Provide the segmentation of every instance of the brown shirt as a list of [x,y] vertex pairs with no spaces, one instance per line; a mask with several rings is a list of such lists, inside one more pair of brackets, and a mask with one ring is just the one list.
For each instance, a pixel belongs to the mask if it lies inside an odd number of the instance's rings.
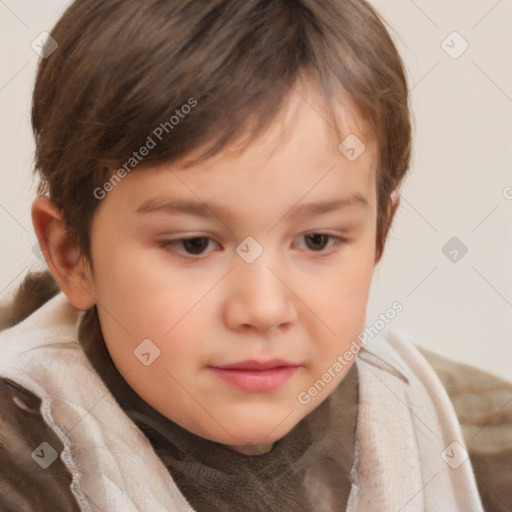
[[136,394],[119,373],[112,361],[104,343],[95,306],[85,314],[79,330],[79,340],[92,364],[122,408],[144,433],[185,497],[194,508],[200,512],[219,511],[225,512],[245,510],[257,511],[332,512],[345,511],[351,484],[350,473],[354,460],[355,429],[357,420],[358,382],[357,368],[355,363],[333,393],[284,437],[275,443],[270,452],[259,455],[243,455],[215,442],[196,436],[159,413]]

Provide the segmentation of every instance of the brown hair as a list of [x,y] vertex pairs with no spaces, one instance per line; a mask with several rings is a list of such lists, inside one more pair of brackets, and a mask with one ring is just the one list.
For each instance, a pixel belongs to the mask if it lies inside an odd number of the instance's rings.
[[[89,227],[99,199],[94,191],[133,157],[133,152],[144,145],[157,127],[165,127],[161,140],[137,166],[137,170],[160,163],[179,161],[198,148],[208,147],[195,162],[209,158],[250,130],[249,141],[264,132],[279,112],[295,81],[305,72],[314,76],[330,101],[341,85],[371,130],[378,147],[377,191],[378,195],[377,248],[381,253],[389,226],[390,195],[399,185],[409,166],[411,130],[406,79],[400,57],[383,23],[372,7],[361,0],[77,0],[64,13],[50,34],[59,45],[56,51],[40,61],[33,95],[32,125],[36,141],[35,169],[40,172],[39,195],[46,195],[61,209],[68,229],[78,242],[83,253],[90,260]],[[173,127],[182,106],[193,103],[186,116],[179,115],[179,126]]]

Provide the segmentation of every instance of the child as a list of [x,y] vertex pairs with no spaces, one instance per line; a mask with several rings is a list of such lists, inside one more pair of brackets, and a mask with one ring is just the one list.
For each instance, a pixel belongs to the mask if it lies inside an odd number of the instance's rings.
[[[52,49],[41,61],[34,90],[32,115],[40,188],[31,210],[34,227],[51,274],[29,275],[5,315],[0,336],[2,404],[2,510],[197,511],[482,511],[479,489],[489,506],[506,500],[509,486],[477,481],[454,408],[433,369],[408,339],[397,333],[368,340],[364,329],[369,287],[399,200],[396,193],[409,165],[410,129],[407,86],[400,57],[374,9],[361,0],[246,1],[80,0],[71,5],[51,32]],[[495,379],[505,393],[511,393],[507,383]]]

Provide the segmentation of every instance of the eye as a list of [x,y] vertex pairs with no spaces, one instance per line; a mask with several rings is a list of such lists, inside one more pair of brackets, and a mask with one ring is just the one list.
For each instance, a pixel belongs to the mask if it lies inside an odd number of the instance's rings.
[[[186,257],[183,252],[187,255],[196,256],[203,254],[209,243],[213,241],[210,237],[198,236],[197,237],[185,238],[170,240],[163,240],[159,242],[159,246],[171,252],[176,252],[178,256]],[[184,251],[179,249],[181,247]]]
[[[303,235],[304,239],[305,239],[307,248],[314,252],[319,252],[329,254],[334,251],[336,247],[345,242],[345,240],[340,237],[328,234],[322,233],[310,233]],[[331,240],[331,249],[326,251],[325,249],[328,245]]]
[[[158,242],[158,246],[169,252],[175,253],[178,257],[189,258],[206,254],[211,251],[206,250],[211,243],[216,243],[210,237],[202,236],[183,238],[172,240],[163,240]],[[334,235],[323,233],[319,233],[313,232],[301,236],[306,242],[306,248],[311,252],[321,253],[322,256],[326,256],[335,252],[338,246],[346,242],[343,238]]]

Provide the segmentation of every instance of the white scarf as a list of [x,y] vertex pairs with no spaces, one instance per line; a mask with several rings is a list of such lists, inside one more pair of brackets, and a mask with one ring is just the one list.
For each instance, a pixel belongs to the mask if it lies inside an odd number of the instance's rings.
[[[61,292],[20,324],[0,333],[0,376],[13,380],[42,399],[41,412],[45,421],[61,440],[64,447],[60,457],[72,476],[71,489],[82,511],[127,512],[193,512],[146,437],[121,409],[90,364],[78,341],[78,330],[83,313],[76,310]],[[354,480],[347,507],[347,512],[457,512],[483,512],[472,469],[454,410],[444,388],[432,369],[411,342],[402,335],[391,334],[373,339],[357,358],[360,397],[356,434],[355,459],[352,475]]]

